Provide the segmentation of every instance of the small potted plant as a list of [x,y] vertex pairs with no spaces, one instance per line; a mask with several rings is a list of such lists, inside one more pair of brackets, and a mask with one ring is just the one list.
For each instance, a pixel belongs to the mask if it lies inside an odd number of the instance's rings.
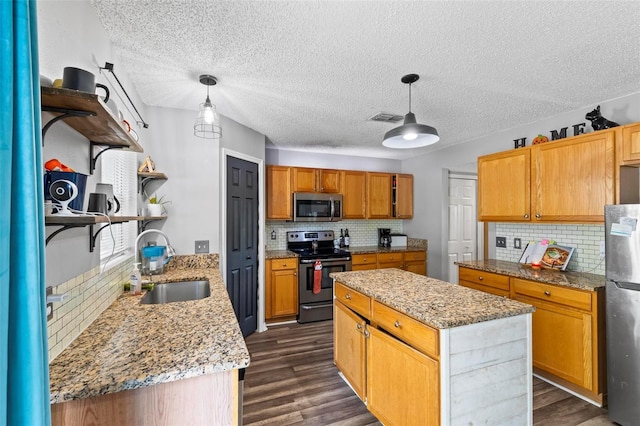
[[164,201],[164,195],[158,198],[155,193],[154,196],[150,197],[147,206],[147,210],[148,216],[162,216],[165,211],[164,204],[170,203],[170,201]]

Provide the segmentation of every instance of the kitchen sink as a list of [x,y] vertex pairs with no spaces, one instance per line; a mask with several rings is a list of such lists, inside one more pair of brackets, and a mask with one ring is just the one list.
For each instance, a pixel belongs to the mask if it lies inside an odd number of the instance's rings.
[[203,280],[198,281],[187,281],[163,283],[154,285],[153,289],[144,295],[140,303],[143,304],[160,304],[184,301],[203,299],[210,296],[210,288],[209,281]]

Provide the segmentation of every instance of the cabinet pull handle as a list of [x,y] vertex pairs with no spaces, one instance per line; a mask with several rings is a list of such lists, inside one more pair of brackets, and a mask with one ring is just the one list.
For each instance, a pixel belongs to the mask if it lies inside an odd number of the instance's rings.
[[345,297],[348,301],[349,300],[351,299],[351,295],[350,294],[346,294]]
[[484,277],[480,276],[477,278],[481,281],[484,279],[482,278]]
[[545,292],[544,290],[544,294],[547,296],[550,296],[551,295],[550,291],[546,290]]
[[396,320],[394,323],[394,326],[397,328],[399,328],[401,324],[400,323],[400,322]]
[[527,219],[529,218],[529,214],[524,214],[524,218]]

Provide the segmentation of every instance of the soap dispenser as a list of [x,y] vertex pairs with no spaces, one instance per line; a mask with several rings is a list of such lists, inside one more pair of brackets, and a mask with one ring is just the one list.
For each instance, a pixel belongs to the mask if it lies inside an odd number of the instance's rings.
[[134,295],[141,294],[141,273],[139,267],[140,263],[134,263],[134,268],[130,276],[130,293]]

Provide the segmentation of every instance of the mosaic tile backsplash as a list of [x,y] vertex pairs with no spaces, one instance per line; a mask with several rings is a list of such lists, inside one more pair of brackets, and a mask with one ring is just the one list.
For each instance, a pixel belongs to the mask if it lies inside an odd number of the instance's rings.
[[[312,231],[333,230],[336,236],[340,236],[340,230],[345,228],[349,230],[350,242],[350,246],[369,246],[378,244],[378,228],[390,228],[392,233],[402,233],[402,220],[345,220],[338,222],[306,223],[302,222],[266,221],[265,239],[268,250],[281,250],[286,249],[286,231]],[[271,240],[271,234],[274,229],[276,232],[276,240]]]
[[[574,247],[575,250],[569,263],[567,270],[592,273],[600,275],[605,275],[605,262],[600,257],[600,242],[604,241],[604,225],[548,225],[526,224],[496,223],[496,236],[507,238],[507,248],[496,248],[496,259],[509,261],[518,262],[528,242],[533,241],[538,242],[543,239],[555,240],[557,244]],[[520,238],[522,242],[522,249],[513,249],[514,238]]]

